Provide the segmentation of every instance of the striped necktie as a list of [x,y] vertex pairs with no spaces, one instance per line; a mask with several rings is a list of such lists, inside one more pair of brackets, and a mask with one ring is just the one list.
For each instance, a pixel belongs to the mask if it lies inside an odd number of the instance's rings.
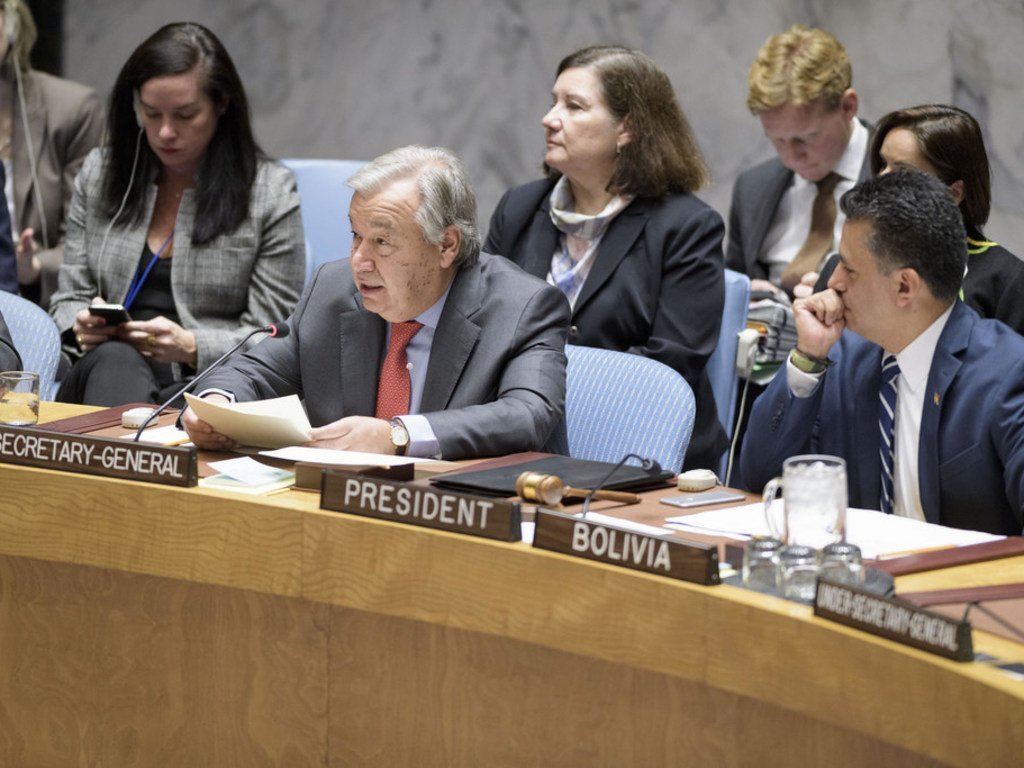
[[890,515],[893,511],[894,485],[893,475],[895,444],[894,446],[894,421],[897,397],[897,381],[900,371],[895,355],[888,355],[883,359],[879,395],[879,425],[880,435],[881,483],[880,510]]

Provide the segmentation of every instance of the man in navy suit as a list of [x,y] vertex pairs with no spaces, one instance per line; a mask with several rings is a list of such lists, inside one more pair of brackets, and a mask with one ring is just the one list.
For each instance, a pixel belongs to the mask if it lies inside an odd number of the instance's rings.
[[[843,214],[836,215],[835,201],[854,184],[869,177],[868,152],[872,127],[857,117],[858,95],[852,86],[852,69],[844,48],[835,37],[824,30],[795,25],[787,31],[770,37],[759,51],[749,73],[747,107],[760,120],[764,133],[778,155],[742,173],[734,185],[730,210],[726,267],[749,275],[754,290],[777,292],[782,285],[789,293],[806,271],[814,271],[839,239]],[[819,192],[831,199],[827,210],[820,218],[826,234],[814,235],[814,208]]]
[[[862,183],[843,196],[841,204],[846,217],[840,247],[840,261],[825,290],[794,302],[798,341],[785,368],[754,406],[742,456],[743,477],[750,488],[759,488],[780,471],[786,457],[807,453],[835,454],[847,460],[850,506],[881,510],[951,526],[1020,536],[1024,506],[1024,339],[999,321],[983,319],[957,298],[967,256],[962,218],[947,188],[937,179],[915,171],[899,171]],[[894,405],[880,397],[884,367],[891,371],[890,355],[895,358]],[[894,411],[890,444],[881,442],[886,413]]]

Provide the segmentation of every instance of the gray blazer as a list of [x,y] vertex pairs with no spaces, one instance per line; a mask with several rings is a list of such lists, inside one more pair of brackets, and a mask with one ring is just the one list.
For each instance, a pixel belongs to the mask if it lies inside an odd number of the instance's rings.
[[[199,247],[190,242],[196,203],[193,191],[187,189],[182,197],[176,223],[171,279],[173,296],[182,327],[195,334],[198,350],[197,370],[204,369],[250,331],[288,316],[297,302],[304,279],[305,250],[297,190],[292,172],[269,161],[260,161],[252,192],[249,217],[234,231]],[[141,258],[156,197],[156,185],[150,184],[145,190],[147,201],[146,226],[115,225],[103,244],[110,219],[99,209],[103,156],[101,149],[89,154],[78,178],[69,215],[64,264],[60,268],[58,292],[52,298],[51,313],[62,333],[73,327],[76,313],[98,296],[109,302],[123,301]]]
[[[478,264],[456,274],[433,339],[421,407],[440,444],[442,456],[448,460],[540,449],[563,415],[566,361],[564,347],[571,313],[562,293],[502,258],[481,253]],[[204,386],[231,392],[241,402],[295,394],[303,398],[311,424],[318,427],[350,415],[374,416],[379,372],[385,351],[386,321],[365,309],[352,279],[349,260],[326,263],[318,269],[289,322],[291,332],[285,339],[269,338],[208,376]]]
[[[769,279],[768,265],[759,260],[764,240],[773,221],[777,207],[793,179],[793,172],[785,167],[776,156],[740,174],[734,185],[729,217],[728,243],[726,251],[726,267],[745,274],[752,279]],[[861,168],[858,181],[863,181],[871,176],[869,157],[874,128],[870,123],[860,120],[869,132],[867,149]]]
[[[12,231],[16,241],[21,231],[29,227],[34,228],[36,240],[43,246],[37,253],[42,269],[38,285],[24,288],[24,294],[47,309],[52,292],[56,289],[58,272],[63,259],[66,213],[72,197],[75,179],[88,153],[100,143],[103,127],[103,116],[99,100],[93,88],[32,70],[23,73],[22,81],[31,146],[34,152],[39,195],[42,201],[42,217],[33,185],[29,155],[29,143],[26,139],[20,101],[15,92],[12,121],[12,169],[16,218]],[[42,223],[44,216],[46,223],[45,241]]]

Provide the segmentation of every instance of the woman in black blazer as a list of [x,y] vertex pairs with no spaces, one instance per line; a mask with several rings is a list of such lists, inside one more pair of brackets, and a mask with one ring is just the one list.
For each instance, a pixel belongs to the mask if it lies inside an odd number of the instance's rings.
[[659,361],[682,373],[694,391],[698,410],[683,468],[716,467],[727,443],[725,433],[717,418],[713,393],[704,368],[718,341],[724,298],[722,242],[725,228],[719,215],[692,194],[709,179],[705,163],[665,73],[643,53],[615,46],[593,46],[569,55],[558,66],[551,110],[544,116],[546,178],[507,191],[494,212],[484,250],[506,256],[526,270],[562,288],[574,309],[569,343],[636,353]]

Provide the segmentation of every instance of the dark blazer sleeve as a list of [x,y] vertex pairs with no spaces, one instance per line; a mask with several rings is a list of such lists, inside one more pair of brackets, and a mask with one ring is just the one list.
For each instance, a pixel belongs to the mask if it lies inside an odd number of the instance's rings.
[[740,468],[744,486],[758,493],[769,480],[781,474],[783,463],[787,457],[813,452],[814,432],[826,383],[821,380],[811,396],[803,398],[794,396],[788,386],[785,363],[766,390],[754,401],[740,456]]
[[1,312],[0,314],[0,370],[22,370],[22,363],[20,357],[14,345],[8,328]]

